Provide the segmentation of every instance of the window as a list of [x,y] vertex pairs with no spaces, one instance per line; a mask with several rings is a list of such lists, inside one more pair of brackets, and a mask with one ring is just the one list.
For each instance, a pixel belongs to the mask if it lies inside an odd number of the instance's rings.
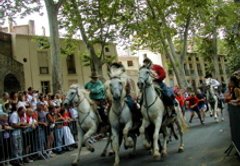
[[173,75],[173,70],[169,69],[168,72],[169,75]]
[[191,57],[188,57],[188,60],[191,61]]
[[189,68],[192,69],[193,69],[193,65],[191,64],[189,64]]
[[74,55],[70,54],[72,55],[68,55],[66,59],[67,67],[68,74],[76,74],[76,70],[75,61]]
[[127,61],[128,68],[129,67],[134,66],[133,63],[133,61]]
[[49,73],[48,68],[49,67],[40,67],[40,74],[48,74]]
[[187,64],[184,64],[184,69],[186,76],[189,76],[189,71],[187,67]]
[[105,47],[105,52],[110,52],[110,51],[108,47]]
[[196,61],[199,61],[199,59],[200,58],[196,57]]
[[49,74],[49,63],[47,51],[38,51],[37,54],[38,59],[39,69],[40,74]]
[[202,71],[201,66],[198,62],[197,64],[197,71],[199,76],[203,76],[203,72]]
[[41,81],[41,85],[42,93],[46,94],[50,92],[50,81]]
[[224,82],[224,77],[221,77],[221,81]]

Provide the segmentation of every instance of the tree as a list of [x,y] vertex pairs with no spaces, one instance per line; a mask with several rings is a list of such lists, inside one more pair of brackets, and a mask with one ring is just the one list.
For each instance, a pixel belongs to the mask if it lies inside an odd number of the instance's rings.
[[[105,56],[105,52],[104,49],[107,44],[115,40],[117,33],[117,26],[116,21],[119,4],[119,0],[114,1],[108,0],[99,0],[95,1],[81,0],[69,0],[65,4],[61,14],[63,17],[61,21],[61,26],[67,29],[69,37],[71,37],[79,31],[80,31],[81,37],[89,53],[90,57],[84,60],[90,60],[91,71],[96,72],[102,76],[102,65],[110,60],[112,60]],[[95,45],[100,45],[100,50],[96,49]]]
[[134,34],[134,38],[137,43],[136,45],[141,45],[143,46],[164,54],[170,62],[172,66],[179,85],[181,88],[188,86],[185,77],[185,72],[183,67],[185,58],[187,54],[187,50],[189,35],[193,35],[194,31],[192,30],[197,29],[197,25],[195,25],[195,20],[199,19],[200,12],[208,5],[207,1],[197,0],[185,1],[177,0],[171,1],[149,0],[137,0],[134,6],[135,9],[131,10],[136,12],[130,16],[131,20],[127,28],[132,30],[126,34],[129,35],[130,33]]
[[[4,24],[6,18],[9,19],[11,20],[9,21],[14,21],[15,18],[19,16],[20,17],[22,18],[26,16],[27,15],[29,15],[34,12],[40,12],[40,11],[42,7],[40,0],[1,0],[0,3],[0,25],[3,24]],[[42,14],[41,12],[40,14]]]
[[54,0],[44,0],[48,16],[49,26],[50,31],[50,35],[49,42],[50,40],[51,57],[52,75],[52,85],[53,93],[55,93],[59,90],[62,90],[62,86],[63,80],[61,67],[60,58],[60,48],[59,31],[58,18],[58,14],[60,7],[67,1],[63,0],[58,0],[57,2]]

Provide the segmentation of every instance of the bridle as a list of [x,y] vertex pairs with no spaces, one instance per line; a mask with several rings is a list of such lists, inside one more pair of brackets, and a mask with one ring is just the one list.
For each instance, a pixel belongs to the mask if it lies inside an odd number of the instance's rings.
[[77,96],[78,98],[78,102],[74,105],[78,106],[84,101],[85,97],[82,97],[82,100],[78,92],[78,87],[73,88],[75,87],[71,87],[70,89],[76,90],[75,91],[74,95],[71,96],[71,98],[67,98],[66,96],[65,101],[66,99],[69,103],[73,103],[74,98]]
[[[146,109],[149,120],[151,120],[149,114],[149,110],[156,102],[158,97],[157,93],[155,98],[154,101],[150,104],[148,106],[147,97],[146,93],[143,93],[145,99],[145,103],[144,108]],[[149,73],[147,77],[146,78],[139,76],[139,79],[145,80],[144,81],[145,86],[143,87],[143,91],[146,91],[147,88],[153,85],[149,82],[147,82],[149,79],[149,77],[154,78],[153,74],[149,71]]]

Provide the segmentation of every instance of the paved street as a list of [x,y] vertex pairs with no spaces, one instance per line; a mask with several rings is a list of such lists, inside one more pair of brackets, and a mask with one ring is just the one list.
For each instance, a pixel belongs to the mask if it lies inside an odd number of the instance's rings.
[[[174,166],[178,165],[185,166],[224,166],[240,166],[240,161],[234,156],[235,151],[234,149],[229,157],[225,157],[224,152],[230,143],[230,134],[228,116],[226,111],[225,114],[225,121],[218,123],[214,122],[213,118],[208,117],[204,126],[200,125],[199,121],[196,117],[190,126],[189,130],[185,134],[184,138],[185,144],[185,151],[182,153],[177,153],[178,142],[174,140],[173,142],[169,143],[168,156],[165,161],[154,161],[147,151],[143,150],[141,141],[139,141],[137,151],[137,155],[134,157],[129,157],[129,152],[122,149],[121,156],[121,160],[120,165],[129,166],[141,165],[153,166],[157,165],[168,166]],[[114,161],[114,157],[106,157],[104,158],[100,157],[100,153],[106,141],[104,140],[99,142],[95,146],[96,152],[92,153],[92,154],[84,149],[79,165],[88,166],[100,166],[98,165],[108,166],[112,165]],[[76,154],[76,150],[65,153],[57,156],[49,160],[43,160],[37,161],[27,166],[42,166],[46,165],[55,166],[65,166],[70,165]]]

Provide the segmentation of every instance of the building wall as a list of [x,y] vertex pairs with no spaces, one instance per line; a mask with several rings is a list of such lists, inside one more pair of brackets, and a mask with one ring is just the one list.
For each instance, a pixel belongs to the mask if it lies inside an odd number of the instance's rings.
[[[204,58],[200,56],[196,53],[188,53],[188,54],[184,63],[185,69],[186,78],[189,85],[195,88],[199,87],[201,81],[204,81],[204,78],[207,72],[207,70],[206,69],[209,63],[209,62],[204,59]],[[221,70],[220,75],[221,76],[214,76],[213,74],[213,77],[221,82],[222,82],[226,83],[228,78],[226,70],[226,61],[223,55],[219,55],[219,65]],[[173,86],[177,85],[177,81],[176,78],[173,73],[173,70],[169,69],[167,65],[169,62],[167,58],[163,56],[164,65],[165,69],[167,69],[168,76],[166,79],[167,84],[171,86]]]
[[[12,92],[10,91],[15,91],[24,90],[25,84],[24,80],[24,76],[23,65],[12,58],[12,57],[1,54],[0,55],[0,78],[1,76],[0,83],[0,94],[4,94],[3,93],[6,89],[4,83],[6,80],[7,76],[11,75],[16,78],[15,84],[19,84],[19,87],[12,87],[9,89],[8,87],[7,91]],[[7,81],[5,84],[8,83]]]
[[[52,85],[52,77],[51,75],[52,71],[52,67],[50,63],[50,50],[48,49],[42,50],[38,45],[40,44],[32,37],[34,36],[14,34],[13,37],[13,44],[14,42],[13,51],[15,59],[23,64],[25,76],[24,78],[25,82],[25,88],[32,87],[37,90],[42,91],[42,86],[41,82],[45,81],[49,81],[50,85],[50,92]],[[66,61],[67,57],[66,55],[61,55],[61,68],[63,76],[63,86],[62,84],[63,91],[66,91],[72,83],[79,83],[81,86],[91,79],[89,77],[91,72],[89,66],[84,66],[82,60],[83,55],[87,53],[87,49],[82,41],[73,40],[72,42],[76,42],[80,45],[73,51],[74,53],[74,59],[76,70],[76,74],[69,74],[67,69],[67,65]],[[47,54],[48,60],[48,74],[40,74],[39,65],[43,62],[38,57],[39,52],[44,52],[44,54]],[[111,56],[117,56],[117,53],[115,44],[109,44],[105,47],[109,48],[107,53],[106,51],[106,55]],[[104,74],[103,72],[103,77],[107,79],[106,66],[104,66],[103,68]],[[100,50],[99,45],[95,45],[96,49]],[[64,45],[63,38],[61,41],[61,45]],[[96,51],[99,52],[101,51]]]

